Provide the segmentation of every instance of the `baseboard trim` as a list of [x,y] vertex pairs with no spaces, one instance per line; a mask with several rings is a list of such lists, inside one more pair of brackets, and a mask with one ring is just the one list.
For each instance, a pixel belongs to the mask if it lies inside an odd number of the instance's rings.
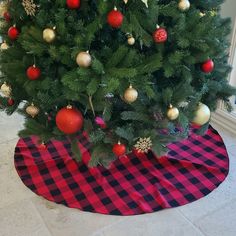
[[226,111],[224,111],[220,109],[217,110],[217,111],[212,114],[211,119],[211,123],[214,124],[214,123],[222,127],[227,130],[236,135],[236,119],[235,115],[231,114]]

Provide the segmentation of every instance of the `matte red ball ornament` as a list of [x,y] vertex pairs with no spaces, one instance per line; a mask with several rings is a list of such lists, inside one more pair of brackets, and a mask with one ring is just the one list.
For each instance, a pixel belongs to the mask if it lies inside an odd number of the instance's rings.
[[68,8],[73,9],[78,9],[80,6],[80,0],[67,0],[66,3]]
[[69,105],[68,106],[59,110],[56,116],[56,124],[59,130],[66,134],[73,134],[77,132],[82,128],[83,124],[83,117],[80,111],[76,109]]
[[114,8],[113,10],[108,13],[107,18],[107,22],[111,27],[116,28],[120,28],[123,22],[123,18],[124,18],[122,13],[121,12],[116,9],[118,8]]
[[9,12],[4,12],[3,16],[6,21],[9,22],[10,22],[11,18]]
[[119,141],[118,143],[113,145],[113,149],[112,150],[114,154],[118,157],[124,155],[126,152],[126,146],[125,145],[120,143]]
[[163,28],[160,28],[158,25],[157,28],[153,33],[153,40],[157,43],[163,43],[167,40],[168,36],[168,35],[167,31]]
[[18,38],[19,34],[19,30],[14,26],[13,26],[9,28],[8,33],[8,37],[12,40],[16,40]]
[[214,67],[214,62],[210,59],[206,61],[201,65],[201,70],[205,73],[211,73],[213,71]]
[[31,66],[28,68],[26,74],[27,72],[27,77],[31,80],[36,80],[40,77],[41,73],[41,70],[37,67],[34,65],[32,66]]
[[14,101],[12,98],[9,98],[7,102],[9,106],[13,106],[15,102]]

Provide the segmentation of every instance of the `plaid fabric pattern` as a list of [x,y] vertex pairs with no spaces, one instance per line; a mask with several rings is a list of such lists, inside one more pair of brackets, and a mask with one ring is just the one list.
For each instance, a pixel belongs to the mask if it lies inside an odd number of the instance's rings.
[[73,208],[77,208],[85,211],[116,215],[133,215],[153,212],[166,208],[176,207],[182,205],[192,202],[208,194],[213,190],[226,178],[229,168],[229,162],[227,152],[223,142],[217,131],[210,127],[207,133],[203,136],[197,136],[193,134],[186,140],[169,145],[170,150],[167,156],[156,158],[151,151],[146,155],[136,155],[132,153],[125,157],[117,159],[108,170],[101,166],[94,168],[88,168],[86,164],[89,159],[89,149],[90,145],[84,133],[78,136],[79,145],[83,154],[83,163],[78,163],[71,158],[70,148],[70,144],[67,140],[61,141],[52,141],[47,144],[47,149],[40,148],[35,137],[20,139],[15,149],[15,167],[23,183],[35,193],[51,201]]

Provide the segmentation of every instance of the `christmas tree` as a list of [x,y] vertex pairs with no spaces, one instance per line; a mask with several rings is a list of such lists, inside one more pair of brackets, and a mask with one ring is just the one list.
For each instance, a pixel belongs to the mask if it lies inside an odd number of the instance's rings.
[[53,138],[57,139],[70,138],[74,157],[79,161],[81,156],[76,137],[83,131],[87,133],[92,144],[90,165],[105,164],[134,150],[145,154],[151,150],[158,156],[166,152],[166,144],[187,137],[192,124],[200,125],[199,134],[208,128],[210,117],[210,112],[215,110],[219,99],[224,101],[228,110],[231,109],[228,97],[235,93],[235,89],[228,84],[227,77],[231,69],[227,62],[229,44],[227,36],[230,32],[230,20],[221,18],[219,13],[222,0],[105,0],[9,0],[0,3],[2,45],[1,43],[1,73],[0,84],[1,88],[0,107],[10,115],[16,111],[25,116],[25,129],[19,132],[20,136],[38,135],[43,143]]

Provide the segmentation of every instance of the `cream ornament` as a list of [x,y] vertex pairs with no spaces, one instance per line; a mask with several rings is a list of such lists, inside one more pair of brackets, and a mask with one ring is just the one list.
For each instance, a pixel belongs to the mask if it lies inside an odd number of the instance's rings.
[[171,105],[170,104],[168,111],[167,110],[167,115],[168,119],[172,120],[176,120],[179,116],[179,110],[175,107],[174,107]]
[[54,41],[56,37],[56,33],[55,31],[56,27],[51,28],[53,29],[49,28],[44,29],[43,34],[43,39],[48,43],[50,43]]
[[[146,6],[148,9],[148,0],[141,0]],[[128,2],[128,0],[123,0],[126,5]]]
[[189,10],[190,6],[190,4],[189,0],[180,0],[179,5],[178,3],[178,7],[181,11],[185,11]]
[[91,55],[90,55],[88,51],[86,52],[82,52],[78,53],[77,57],[76,58],[76,62],[80,67],[85,68],[89,67],[91,65],[92,61]]
[[5,42],[3,42],[0,47],[1,50],[7,50],[9,47],[7,43]]
[[7,97],[10,97],[11,96],[11,92],[12,90],[10,86],[5,83],[7,82],[4,82],[1,87],[0,90],[3,95]]
[[39,110],[39,108],[37,107],[32,103],[31,105],[26,108],[26,113],[32,117],[33,119],[37,114],[38,116]]
[[135,44],[135,39],[131,34],[129,37],[128,35],[127,43],[132,46],[133,45]]
[[132,87],[132,85],[130,85],[128,89],[127,88],[124,94],[124,98],[127,103],[132,103],[136,101],[138,97],[138,93],[137,90]]
[[203,125],[207,123],[208,122],[209,122],[211,114],[210,110],[207,105],[203,104],[204,103],[199,103],[199,104],[195,113],[195,116],[192,122],[195,124],[202,126]]

